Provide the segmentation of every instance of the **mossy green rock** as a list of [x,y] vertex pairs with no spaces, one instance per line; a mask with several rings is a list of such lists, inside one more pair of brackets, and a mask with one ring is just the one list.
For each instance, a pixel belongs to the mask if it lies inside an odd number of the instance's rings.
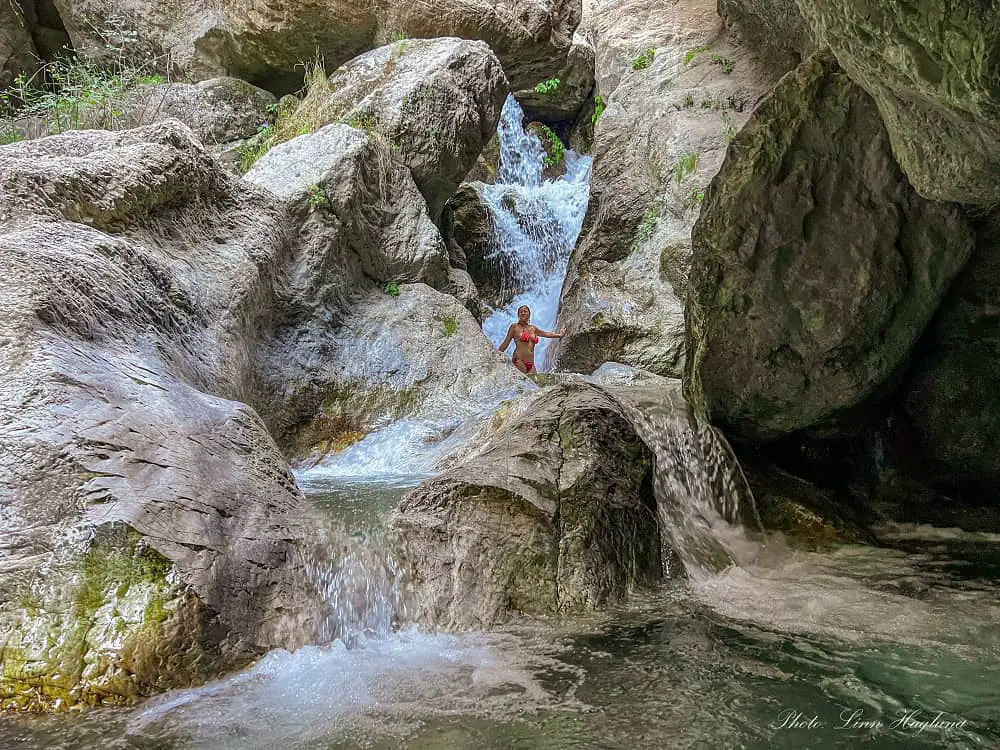
[[873,97],[887,127],[894,154],[914,187],[924,197],[987,206],[1000,202],[1000,1],[986,0],[796,0],[804,16],[818,38],[828,45],[849,75]]
[[951,283],[972,251],[974,231],[957,207],[925,200],[915,193],[894,161],[887,135],[870,98],[826,55],[816,54],[783,78],[736,138],[710,187],[693,233],[694,250],[686,315],[689,359],[684,383],[688,398],[740,439],[765,440],[802,430],[836,430],[841,416],[865,403],[903,365]]
[[173,564],[149,546],[141,535],[121,523],[101,528],[94,538],[64,548],[58,561],[31,578],[4,587],[9,599],[0,609],[0,710],[61,710],[76,706],[125,704],[164,689],[193,684],[236,665],[205,634],[206,612],[197,596],[181,583]]

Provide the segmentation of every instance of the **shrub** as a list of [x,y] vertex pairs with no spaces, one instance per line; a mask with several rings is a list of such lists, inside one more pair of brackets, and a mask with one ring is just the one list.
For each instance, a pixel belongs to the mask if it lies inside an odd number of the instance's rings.
[[649,68],[653,61],[655,54],[655,48],[648,48],[645,52],[639,55],[631,61],[631,66],[633,70],[641,70]]
[[[42,122],[46,133],[56,133],[83,127],[115,129],[136,124],[122,122],[126,93],[140,86],[156,85],[167,80],[158,70],[166,66],[163,57],[152,57],[140,54],[136,32],[127,29],[122,19],[111,16],[106,27],[97,31],[103,41],[107,55],[107,62],[103,64],[85,61],[70,53],[43,64],[33,75],[19,74],[6,89],[0,90],[0,116],[6,119],[35,117]],[[14,131],[9,123],[5,131]],[[145,113],[141,113],[139,121],[143,122]]]
[[560,78],[551,78],[538,84],[534,87],[534,91],[539,94],[548,95],[553,93],[558,89],[560,82]]
[[601,95],[597,94],[594,98],[595,109],[591,119],[592,125],[596,125],[597,121],[605,109],[605,104]]
[[539,129],[542,139],[542,145],[546,152],[543,162],[545,166],[555,166],[561,163],[565,156],[565,147],[558,135],[548,125],[542,125]]

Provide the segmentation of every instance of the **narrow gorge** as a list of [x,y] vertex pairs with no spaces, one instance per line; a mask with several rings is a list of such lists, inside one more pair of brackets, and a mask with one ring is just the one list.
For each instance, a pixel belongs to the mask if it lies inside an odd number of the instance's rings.
[[[821,0],[431,0],[416,4],[270,0],[251,8],[214,0],[155,6],[139,0],[15,0],[0,10],[0,423],[0,747],[56,750],[310,748],[991,747],[1000,742],[1000,463],[1000,394],[997,390],[1000,226],[1000,2]],[[499,348],[523,305],[539,330],[534,372],[523,374]]]

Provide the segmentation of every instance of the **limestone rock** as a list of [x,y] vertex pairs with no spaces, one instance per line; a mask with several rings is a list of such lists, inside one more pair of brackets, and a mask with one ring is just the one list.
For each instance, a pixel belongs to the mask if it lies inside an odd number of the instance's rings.
[[958,208],[919,198],[895,163],[884,127],[869,97],[828,57],[816,54],[783,79],[737,136],[708,192],[693,234],[694,248],[687,313],[690,356],[684,382],[689,399],[704,406],[712,419],[742,439],[762,440],[801,430],[837,429],[836,421],[871,398],[901,367],[973,247],[973,231]]
[[53,702],[127,701],[158,689],[197,681],[275,647],[293,648],[315,637],[315,590],[301,562],[311,524],[301,494],[257,412],[241,400],[255,400],[255,344],[277,309],[274,277],[289,255],[283,213],[264,193],[227,175],[182,124],[171,121],[130,132],[80,131],[0,148],[0,243],[7,259],[0,280],[6,302],[0,318],[0,425],[0,514],[5,540],[0,550],[0,637],[4,679],[0,691],[10,705]]
[[[433,443],[449,435],[487,404],[510,398],[531,384],[484,336],[476,320],[458,299],[418,283],[371,288],[352,303],[348,315],[325,327],[300,325],[289,332],[289,339],[276,339],[267,360],[286,363],[276,377],[282,394],[300,406],[293,420],[273,428],[298,464],[312,464],[335,452],[364,449],[370,442],[379,440],[378,430],[402,418],[410,422],[408,456],[389,455],[381,468],[391,470],[404,458],[420,462],[424,443]],[[366,464],[375,470],[379,459],[366,453]],[[302,394],[300,404],[291,394]]]
[[157,60],[165,67],[168,61],[174,72],[195,80],[232,75],[271,90],[286,92],[297,88],[302,78],[302,65],[318,58],[330,69],[372,47],[377,27],[371,3],[352,0],[281,0],[252,7],[230,0],[221,0],[208,6],[194,0],[184,0],[171,4],[156,4],[135,0],[111,5],[100,0],[54,0],[78,54],[98,60],[115,53],[116,35],[124,16],[130,40],[127,53]]
[[630,0],[623,4],[599,5],[587,21],[587,30],[595,45],[597,87],[606,106],[595,122],[590,202],[579,241],[569,263],[560,305],[560,322],[568,333],[549,352],[560,368],[588,373],[605,360],[620,361],[665,375],[680,376],[684,361],[683,313],[690,253],[690,234],[707,185],[721,164],[729,142],[773,80],[771,72],[760,70],[749,55],[730,44],[711,0],[664,5],[654,0]]
[[325,106],[330,121],[341,121],[381,135],[392,144],[394,152],[410,169],[417,185],[427,202],[431,218],[437,222],[445,203],[471,168],[494,133],[507,92],[507,82],[499,63],[485,43],[444,38],[427,40],[403,40],[381,47],[354,59],[330,76],[327,87],[330,94]]
[[13,1],[0,4],[0,89],[6,88],[18,73],[25,72],[31,75],[37,67],[35,46],[27,29],[23,12],[19,4]]
[[[326,126],[314,134],[297,137],[270,150],[244,178],[286,201],[296,216],[302,241],[297,268],[299,278],[293,282],[299,295],[313,300],[313,305],[330,304],[316,294],[332,290],[350,294],[351,290],[394,282],[423,282],[439,288],[448,281],[448,256],[442,238],[426,213],[426,206],[408,170],[391,151],[389,143],[345,124]],[[324,284],[322,290],[299,287],[310,283]]]
[[[171,83],[139,86],[98,105],[82,105],[75,116],[79,127],[72,129],[100,129],[119,130],[133,128],[173,119],[179,120],[189,127],[203,144],[213,146],[226,144],[251,137],[271,118],[268,108],[276,102],[273,95],[241,80],[232,78],[216,78],[195,84]],[[58,132],[54,122],[35,116],[12,121],[13,129],[24,139],[33,139]]]
[[813,30],[803,17],[795,0],[718,0],[719,15],[725,20],[728,28],[757,54],[784,72],[797,66],[800,62],[818,49]]
[[390,522],[390,535],[413,574],[418,621],[451,629],[487,628],[519,614],[540,615],[599,608],[620,599],[631,585],[654,584],[661,576],[659,541],[652,485],[652,455],[634,431],[620,406],[592,385],[568,384],[544,391],[521,418],[513,419],[474,456],[452,470],[424,484],[404,498]]
[[816,36],[831,48],[847,74],[873,97],[885,123],[894,154],[913,187],[925,198],[993,207],[1000,199],[1000,4],[995,0],[955,3],[890,0],[876,4],[863,0],[796,0]]
[[574,32],[581,19],[582,8],[580,0],[513,0],[458,2],[454,0],[430,0],[418,3],[383,2],[378,5],[379,38],[383,44],[402,36],[412,38],[455,37],[485,41],[499,58],[512,88],[531,87],[558,74],[564,65]]
[[[565,66],[553,77],[559,81],[553,89],[551,85],[552,79],[538,82],[532,87],[514,93],[528,120],[543,120],[547,122],[574,121],[580,111],[593,95],[594,85],[595,53],[594,47],[584,35],[578,33],[573,35],[573,43],[569,50]],[[535,90],[540,86],[542,90]]]

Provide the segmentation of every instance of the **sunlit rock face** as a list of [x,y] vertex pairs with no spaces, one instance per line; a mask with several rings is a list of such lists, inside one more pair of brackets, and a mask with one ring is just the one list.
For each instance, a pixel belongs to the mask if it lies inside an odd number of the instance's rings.
[[4,543],[0,550],[0,631],[3,705],[34,708],[97,701],[119,702],[228,669],[271,647],[295,647],[313,638],[307,585],[299,553],[309,525],[302,498],[260,416],[244,402],[255,398],[253,348],[275,310],[273,279],[289,253],[283,211],[265,194],[228,176],[182,124],[171,121],[132,132],[83,131],[0,148],[0,245],[7,260],[0,277],[5,303],[0,319],[0,414],[0,514]]

